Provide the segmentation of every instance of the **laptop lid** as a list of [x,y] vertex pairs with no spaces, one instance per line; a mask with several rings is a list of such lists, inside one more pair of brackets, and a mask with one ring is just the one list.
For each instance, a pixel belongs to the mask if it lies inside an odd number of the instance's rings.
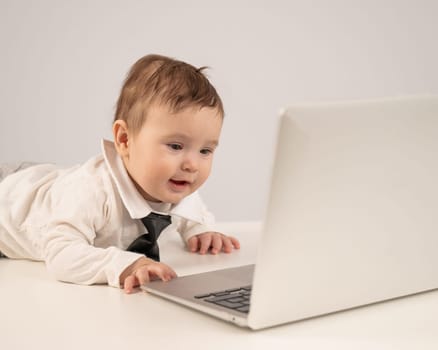
[[438,210],[438,97],[413,97],[406,98],[296,106],[286,109],[282,115],[268,209],[254,273],[253,291],[248,322],[250,327],[256,329],[298,320],[428,290],[438,288],[438,221],[436,217]]

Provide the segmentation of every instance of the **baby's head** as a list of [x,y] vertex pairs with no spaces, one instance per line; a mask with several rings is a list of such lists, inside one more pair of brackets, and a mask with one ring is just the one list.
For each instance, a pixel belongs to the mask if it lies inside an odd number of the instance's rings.
[[151,54],[143,57],[134,64],[128,74],[121,91],[118,101],[114,120],[124,120],[132,132],[140,130],[151,106],[156,105],[165,106],[172,112],[178,112],[188,107],[206,107],[216,109],[219,115],[223,117],[224,111],[221,99],[215,89],[202,72],[206,67],[197,68],[187,63],[164,56]]
[[189,64],[159,55],[148,55],[137,61],[131,69],[122,88],[118,102],[113,127],[116,148],[123,161],[129,175],[144,198],[151,201],[175,203],[197,190],[209,176],[212,163],[213,153],[218,143],[224,114],[222,102],[215,89],[201,71],[205,68],[196,68]]

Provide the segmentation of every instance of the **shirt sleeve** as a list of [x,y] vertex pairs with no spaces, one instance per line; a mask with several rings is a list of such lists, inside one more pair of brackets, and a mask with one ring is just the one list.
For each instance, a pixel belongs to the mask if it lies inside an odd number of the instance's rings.
[[214,231],[215,230],[210,227],[212,226],[209,226],[184,219],[182,219],[179,227],[178,230],[184,242],[187,244],[188,240],[192,237],[201,233]]
[[52,206],[51,213],[43,234],[43,253],[48,271],[58,280],[80,284],[107,284],[114,287],[120,287],[119,278],[124,269],[143,255],[125,251],[113,246],[105,248],[100,248],[93,245],[97,232],[103,228],[108,221],[110,213],[105,192],[100,186],[95,187],[89,184],[68,184],[59,194],[56,190],[51,194]]
[[181,236],[183,240],[186,244],[190,238],[196,235],[206,232],[210,232],[215,231],[215,219],[213,214],[207,210],[206,206],[200,201],[201,206],[200,207],[200,220],[198,221],[191,220],[183,217],[178,224],[177,229]]

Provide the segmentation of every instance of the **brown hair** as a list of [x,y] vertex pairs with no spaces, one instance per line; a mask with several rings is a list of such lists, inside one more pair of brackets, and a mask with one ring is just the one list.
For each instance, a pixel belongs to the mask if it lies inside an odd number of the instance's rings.
[[198,106],[199,108],[206,107],[216,108],[222,118],[224,114],[223,105],[218,94],[202,71],[207,67],[197,68],[184,62],[160,55],[147,55],[138,60],[131,68],[123,85],[117,104],[114,120],[124,120],[130,129],[135,131],[140,129],[146,117],[148,107],[153,103],[157,103],[168,106],[172,112],[177,112],[187,107]]

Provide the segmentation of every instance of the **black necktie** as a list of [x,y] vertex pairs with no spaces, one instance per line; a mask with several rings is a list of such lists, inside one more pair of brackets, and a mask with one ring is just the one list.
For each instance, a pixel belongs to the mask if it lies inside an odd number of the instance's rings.
[[141,219],[146,228],[148,233],[140,236],[131,243],[127,249],[129,251],[143,254],[152,259],[160,262],[159,253],[159,249],[157,241],[158,238],[163,229],[167,227],[171,222],[171,217],[168,215],[164,215],[151,212],[149,215]]

